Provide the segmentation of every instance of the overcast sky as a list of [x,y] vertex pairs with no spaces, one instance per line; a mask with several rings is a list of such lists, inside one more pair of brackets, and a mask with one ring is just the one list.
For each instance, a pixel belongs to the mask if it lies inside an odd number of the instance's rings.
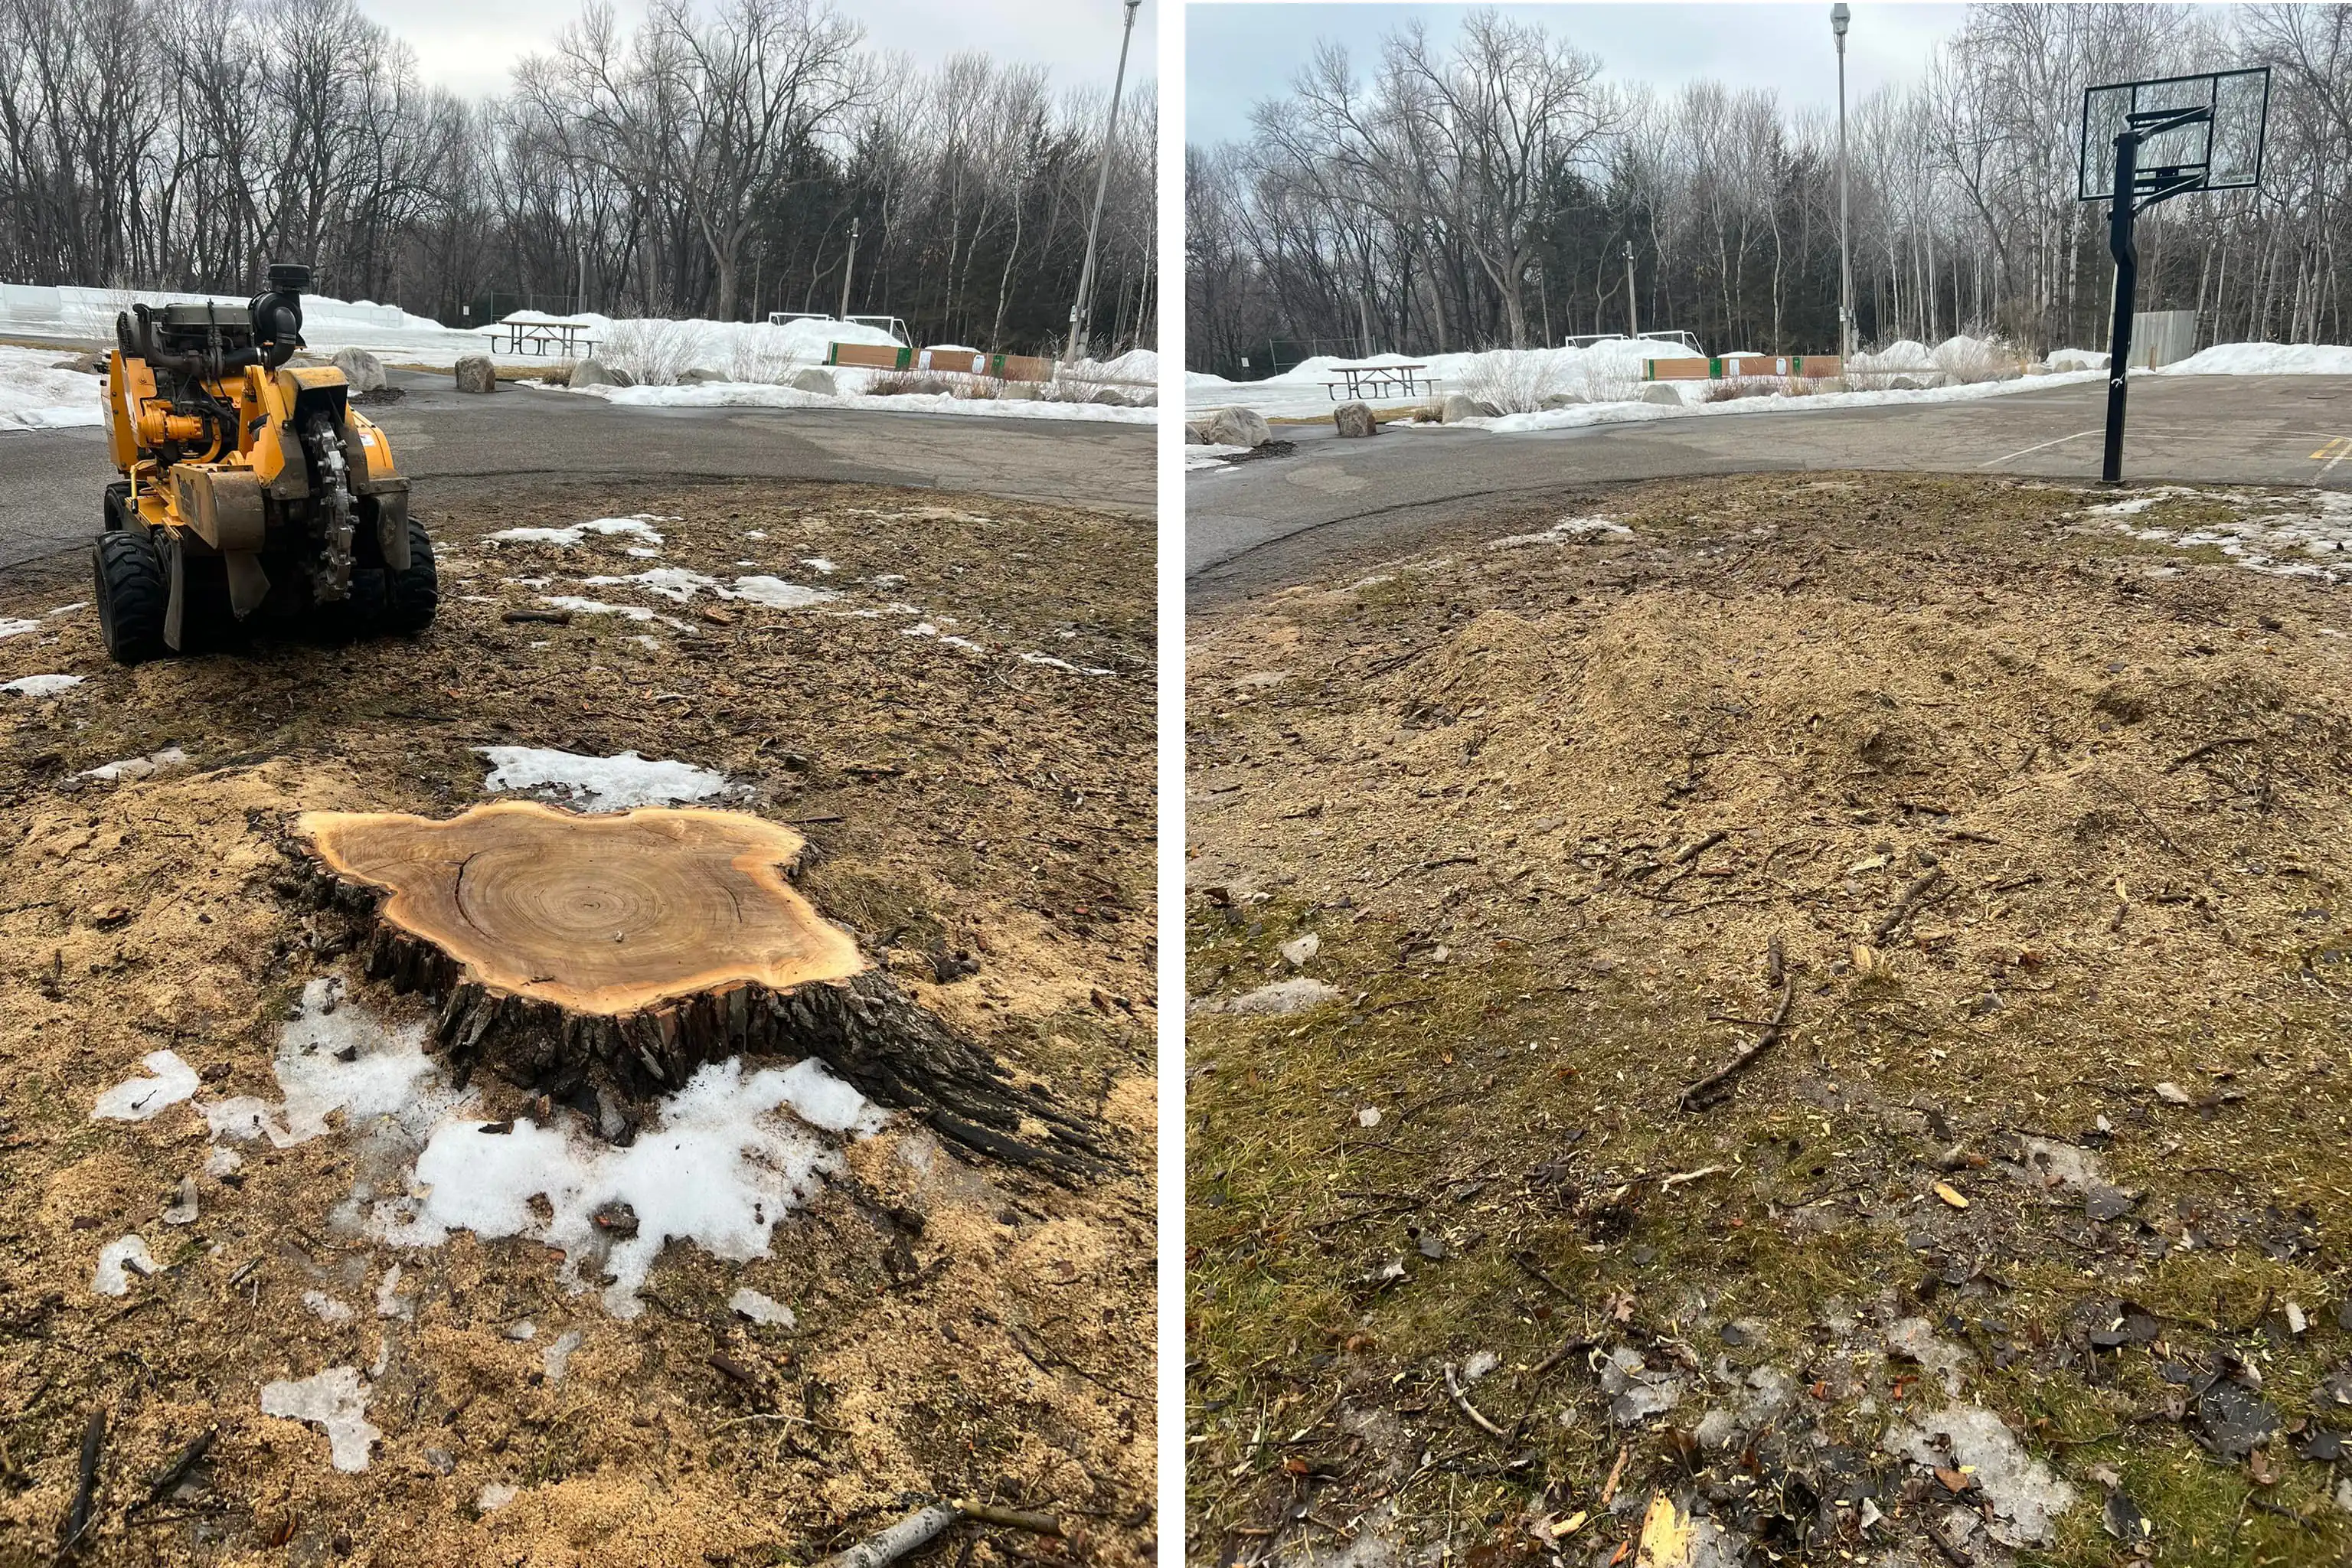
[[[1736,88],[1772,88],[1787,105],[1836,107],[1836,61],[1828,0],[1816,4],[1540,4],[1496,6],[1510,16],[1534,21],[1601,59],[1608,79],[1622,83],[1646,82],[1664,89],[1709,78]],[[1202,144],[1244,136],[1252,105],[1284,93],[1321,37],[1344,42],[1361,70],[1376,61],[1380,37],[1411,19],[1421,19],[1438,40],[1449,40],[1470,5],[1455,4],[1255,4],[1194,0],[1186,9],[1187,142]],[[1921,69],[1936,44],[1959,26],[1965,5],[1871,3],[1853,4],[1847,67],[1849,100],[1891,81],[1908,81]]]
[[[837,0],[835,8],[863,23],[869,47],[905,53],[925,67],[961,51],[983,49],[1002,60],[1044,63],[1056,88],[1096,84],[1108,90],[1117,68],[1122,15],[1118,0]],[[504,91],[512,62],[550,47],[560,29],[581,16],[583,0],[358,0],[360,9],[414,47],[425,79],[471,97]],[[1144,0],[1137,16],[1129,68],[1129,85],[1154,79],[1157,0]],[[646,14],[646,0],[615,0],[615,11],[626,26]]]

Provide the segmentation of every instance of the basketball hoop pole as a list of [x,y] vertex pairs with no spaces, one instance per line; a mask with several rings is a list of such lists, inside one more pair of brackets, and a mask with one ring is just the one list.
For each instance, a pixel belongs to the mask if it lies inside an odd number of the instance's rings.
[[2116,265],[2107,403],[2102,480],[2108,484],[2119,484],[2126,412],[2128,360],[2136,300],[2137,256],[2133,227],[2137,163],[2140,133],[2127,131],[2115,139],[2116,174],[2110,213],[2110,250]]

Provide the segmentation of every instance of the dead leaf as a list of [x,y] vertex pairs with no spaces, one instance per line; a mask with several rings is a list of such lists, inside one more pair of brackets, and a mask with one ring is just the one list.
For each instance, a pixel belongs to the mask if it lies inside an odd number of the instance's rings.
[[2170,1104],[2183,1106],[2193,1103],[2191,1097],[2177,1084],[2168,1080],[2154,1085],[2154,1091],[2159,1099]]
[[1933,1189],[1937,1196],[1953,1208],[1965,1210],[1970,1206],[1970,1200],[1954,1187],[1946,1183],[1936,1183]]
[[1691,1568],[1693,1528],[1689,1517],[1681,1513],[1669,1497],[1663,1493],[1654,1495],[1643,1521],[1634,1568]]

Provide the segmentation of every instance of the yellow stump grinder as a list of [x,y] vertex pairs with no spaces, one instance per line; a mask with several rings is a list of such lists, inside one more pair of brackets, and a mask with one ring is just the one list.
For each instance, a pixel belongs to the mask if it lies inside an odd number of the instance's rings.
[[117,319],[117,346],[108,358],[104,395],[110,457],[124,479],[108,488],[94,562],[102,637],[110,655],[125,665],[184,650],[257,615],[299,618],[319,611],[342,616],[354,629],[415,632],[429,625],[438,603],[431,542],[409,514],[409,481],[398,473],[384,433],[351,406],[349,384],[340,369],[287,365],[302,342],[300,293],[311,281],[309,267],[283,264],[269,268],[269,289],[241,307],[211,304],[138,305]]

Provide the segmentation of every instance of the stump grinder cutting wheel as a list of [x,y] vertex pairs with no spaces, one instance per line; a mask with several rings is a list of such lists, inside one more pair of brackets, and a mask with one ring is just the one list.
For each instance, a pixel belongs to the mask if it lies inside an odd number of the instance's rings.
[[268,290],[244,306],[140,304],[117,319],[117,346],[109,356],[103,394],[110,458],[124,479],[109,487],[93,560],[102,635],[109,655],[125,665],[194,647],[209,631],[260,615],[295,618],[339,605],[355,630],[421,632],[438,607],[432,544],[409,512],[409,481],[398,473],[384,433],[351,407],[346,377],[334,367],[287,367],[302,342],[300,293],[311,281],[308,266],[271,266]]

